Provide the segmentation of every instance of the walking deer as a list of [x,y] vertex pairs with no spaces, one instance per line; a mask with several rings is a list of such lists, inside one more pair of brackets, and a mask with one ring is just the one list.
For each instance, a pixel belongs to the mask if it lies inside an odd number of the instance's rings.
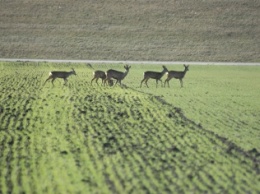
[[115,86],[118,82],[121,86],[121,81],[125,78],[129,71],[131,67],[132,66],[126,65],[123,67],[125,68],[125,72],[115,71],[117,70],[110,69],[106,72],[106,76],[105,83],[105,85],[108,80],[108,83],[112,81],[111,80],[112,78],[116,80]]
[[142,84],[144,81],[146,85],[149,89],[147,82],[150,78],[152,79],[156,79],[156,88],[158,84],[159,79],[161,81],[161,85],[162,85],[162,81],[161,79],[166,72],[168,72],[168,70],[165,66],[161,66],[163,67],[163,71],[161,72],[148,71],[144,72],[144,77],[142,81],[141,82],[140,88],[141,86],[142,88]]
[[48,80],[52,79],[52,84],[54,85],[53,83],[56,78],[60,78],[64,79],[64,84],[65,86],[68,80],[66,79],[71,75],[76,75],[76,73],[74,69],[72,67],[72,71],[68,72],[62,71],[51,71],[49,74],[49,76],[44,83],[45,86],[45,84]]
[[[91,81],[91,86],[92,84],[92,83],[95,79],[98,86],[98,79],[101,78],[102,80],[102,85],[105,84],[106,74],[105,72],[100,70],[97,70],[93,72],[93,76],[94,76],[92,80]],[[112,86],[113,84],[113,80],[109,80],[108,83],[109,86]]]
[[98,70],[97,70],[93,72],[93,76],[94,76],[92,80],[91,81],[91,86],[92,84],[92,83],[95,79],[96,81],[97,85],[98,83],[99,78],[103,79],[102,80],[102,83],[103,85],[106,78],[106,75],[104,71]]
[[166,81],[165,79],[164,85],[164,87],[166,83],[168,83],[168,87],[170,87],[169,85],[169,81],[173,78],[181,80],[180,81],[181,87],[183,87],[183,83],[182,79],[183,79],[186,73],[189,69],[189,65],[184,65],[185,68],[184,71],[168,71]]

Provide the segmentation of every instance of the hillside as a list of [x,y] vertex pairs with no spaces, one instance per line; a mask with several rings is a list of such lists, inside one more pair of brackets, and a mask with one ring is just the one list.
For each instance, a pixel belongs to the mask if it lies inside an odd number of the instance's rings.
[[255,0],[250,1],[246,0],[227,1],[223,0],[200,0],[192,1],[184,0],[180,1],[172,0],[157,1],[147,0],[114,1],[110,0],[87,1],[81,0],[74,1],[62,0],[53,1],[49,0],[14,0],[0,2],[0,58],[82,59],[99,60],[151,60],[174,61],[198,61],[259,62],[259,49],[260,32],[259,17],[260,2]]

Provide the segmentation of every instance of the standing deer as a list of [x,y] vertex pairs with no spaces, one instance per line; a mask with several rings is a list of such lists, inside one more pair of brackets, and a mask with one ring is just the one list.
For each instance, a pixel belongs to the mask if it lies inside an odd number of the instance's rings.
[[141,86],[142,88],[142,83],[145,81],[146,86],[149,88],[147,82],[150,78],[152,79],[156,79],[156,88],[158,84],[158,80],[160,80],[161,82],[161,86],[162,84],[162,80],[161,79],[166,72],[168,72],[168,70],[165,66],[161,66],[163,67],[163,71],[161,72],[148,71],[144,72],[144,77],[142,81],[141,82],[140,88]]
[[184,71],[170,71],[167,73],[167,77],[164,83],[164,87],[167,81],[168,85],[168,87],[170,87],[169,85],[169,81],[173,78],[181,80],[180,81],[181,87],[183,87],[183,83],[182,79],[183,79],[186,73],[189,69],[188,70],[189,65],[184,65],[185,68]]
[[116,80],[115,86],[118,82],[121,86],[121,81],[125,78],[128,73],[130,68],[132,67],[128,65],[125,65],[124,67],[126,71],[124,72],[122,72],[111,69],[106,72],[106,76],[105,83],[105,85],[107,81],[110,82],[112,78]]
[[92,84],[92,83],[95,79],[97,84],[99,83],[97,82],[100,77],[102,79],[102,83],[103,85],[106,78],[106,75],[104,71],[98,70],[97,70],[93,72],[93,76],[94,76],[92,80],[91,81],[91,86]]
[[51,71],[49,74],[49,76],[44,83],[45,86],[45,84],[48,80],[52,79],[52,84],[54,85],[53,83],[56,78],[60,78],[64,79],[64,84],[65,86],[68,80],[66,79],[71,75],[76,75],[76,73],[74,69],[72,67],[72,71],[68,72],[62,71]]

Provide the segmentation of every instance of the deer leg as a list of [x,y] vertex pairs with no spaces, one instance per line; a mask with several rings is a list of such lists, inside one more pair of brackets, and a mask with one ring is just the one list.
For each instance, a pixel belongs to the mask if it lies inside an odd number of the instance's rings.
[[46,82],[52,78],[51,76],[47,78],[43,85],[45,85]]
[[113,85],[113,80],[111,78],[108,83],[109,84],[107,85],[112,87],[114,84]]
[[105,79],[105,85],[109,86],[109,85],[111,78],[109,78],[109,77]]
[[142,83],[144,82],[145,78],[141,81],[140,88],[142,87]]
[[105,80],[107,78],[102,79],[102,84],[100,85],[104,85],[105,84]]
[[156,89],[158,86],[158,80],[156,78]]
[[54,87],[54,83],[53,83],[56,78],[52,78],[52,84]]
[[163,81],[159,79],[161,83],[161,87],[163,87],[162,82]]
[[150,78],[146,79],[145,83],[147,87],[148,88],[149,88],[147,83],[149,79]]
[[168,87],[170,87],[169,84],[169,80],[170,82],[171,78],[170,79],[168,78],[165,80],[165,84],[167,81]]
[[105,86],[106,86],[107,78],[105,78],[103,84]]
[[169,86],[169,82],[167,78],[164,83],[164,88],[166,85],[167,82],[168,84],[168,88]]
[[96,78],[96,84],[99,85],[98,82],[99,78]]
[[166,79],[164,83],[164,87],[165,87],[167,79]]
[[183,87],[183,82],[181,78],[180,81],[181,87]]
[[65,86],[68,80],[65,78],[64,79],[64,84]]
[[108,85],[108,87],[111,79],[109,78],[105,78],[104,82],[104,86]]
[[92,84],[93,80],[94,82],[95,76],[91,81],[91,86]]

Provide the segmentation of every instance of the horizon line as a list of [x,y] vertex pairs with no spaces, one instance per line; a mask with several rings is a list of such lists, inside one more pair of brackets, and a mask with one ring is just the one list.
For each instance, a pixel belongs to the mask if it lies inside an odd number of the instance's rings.
[[146,61],[118,60],[80,60],[60,59],[36,59],[16,58],[0,58],[0,61],[5,62],[47,62],[66,63],[97,63],[95,64],[102,63],[112,63],[121,64],[119,63],[126,64],[159,64],[163,65],[178,64],[199,65],[260,65],[260,62],[207,62],[193,61],[195,62],[189,61]]

